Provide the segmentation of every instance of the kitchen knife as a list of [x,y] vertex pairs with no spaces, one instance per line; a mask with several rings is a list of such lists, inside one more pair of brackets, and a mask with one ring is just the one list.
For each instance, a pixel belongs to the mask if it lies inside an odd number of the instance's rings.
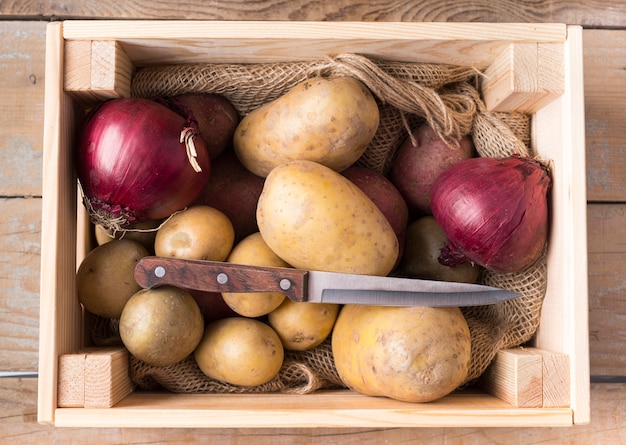
[[135,269],[135,278],[138,284],[144,288],[150,288],[160,285],[168,285],[210,292],[281,292],[293,301],[302,302],[396,306],[446,306],[459,307],[491,304],[520,296],[516,292],[477,284],[425,280],[408,278],[385,277],[287,268],[243,265],[233,263],[148,256],[141,259]]

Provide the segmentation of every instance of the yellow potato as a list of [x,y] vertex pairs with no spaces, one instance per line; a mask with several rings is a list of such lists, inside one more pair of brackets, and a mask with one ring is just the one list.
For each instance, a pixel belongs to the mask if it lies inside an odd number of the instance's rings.
[[182,289],[171,286],[161,286],[151,289],[143,289],[133,295],[123,309],[119,322],[119,331],[122,342],[132,355],[145,363],[155,366],[169,366],[179,362],[191,354],[199,343],[203,335],[204,329],[204,322],[201,311],[194,298],[187,292]]
[[[234,248],[226,261],[231,263],[261,266],[284,267],[291,267],[273,252],[267,245],[258,231],[241,240]],[[284,293],[278,292],[259,292],[231,293],[223,292],[222,296],[224,300],[231,309],[242,316],[251,317],[257,317],[268,314],[279,306],[286,297]]]
[[344,383],[350,388],[365,395],[382,396],[409,402],[428,402],[441,398],[456,389],[466,378],[470,365],[471,342],[469,329],[461,311],[454,307],[406,307],[346,305],[339,314],[332,335],[332,350],[338,374]]
[[162,221],[163,220],[151,220],[135,224],[130,228],[119,231],[115,231],[112,227],[108,229],[97,223],[94,230],[96,242],[99,246],[117,239],[128,239],[136,241],[143,245],[149,252],[154,252],[154,243],[156,236],[157,230]]
[[265,177],[276,166],[292,160],[304,159],[318,162],[335,170],[340,171],[352,165],[363,153],[377,131],[379,123],[379,111],[377,103],[371,93],[360,81],[350,77],[328,78],[318,77],[305,80],[284,95],[256,109],[242,119],[235,132],[233,140],[235,152],[244,166],[256,175]]
[[278,334],[285,349],[296,351],[302,351],[311,349],[321,344],[331,333],[339,311],[339,305],[330,303],[319,303],[297,302],[285,299],[279,307],[268,314],[268,323]]
[[154,248],[156,256],[215,261],[224,261],[228,256],[234,244],[234,228],[229,218],[222,212],[210,206],[204,205],[194,205],[179,212],[170,217],[157,231]]
[[275,168],[267,177],[257,208],[257,219],[260,231],[267,245],[280,257],[292,266],[298,268],[370,275],[387,275],[393,268],[398,255],[398,240],[387,219],[372,201],[354,184],[340,174],[318,163],[301,160],[283,164]]
[[110,241],[91,250],[81,263],[76,274],[77,297],[87,311],[105,318],[119,318],[123,309],[131,297],[141,289],[134,277],[135,267],[141,258],[149,255],[148,250],[138,242],[128,239]]
[[244,317],[231,317],[212,322],[206,326],[204,334],[194,353],[195,360],[203,373],[209,377],[235,385],[248,386],[257,386],[268,382],[276,376],[282,367],[284,356],[284,349],[276,332],[268,325],[258,320]]

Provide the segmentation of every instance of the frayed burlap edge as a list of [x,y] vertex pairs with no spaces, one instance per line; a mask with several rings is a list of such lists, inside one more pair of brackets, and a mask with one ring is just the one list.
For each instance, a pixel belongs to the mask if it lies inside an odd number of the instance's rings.
[[[381,108],[381,123],[378,132],[358,164],[382,173],[387,173],[400,143],[410,135],[410,129],[426,121],[442,136],[453,137],[470,133],[479,156],[497,157],[515,154],[534,156],[529,150],[530,132],[529,117],[521,113],[493,113],[486,110],[478,92],[480,76],[473,68],[425,64],[411,64],[370,60],[361,56],[349,54],[314,62],[253,65],[219,64],[163,66],[140,69],[133,80],[133,96],[138,97],[165,96],[194,91],[212,92],[224,95],[231,101],[240,114],[244,115],[265,102],[275,99],[306,78],[317,76],[353,76],[363,81],[374,94]],[[521,345],[531,339],[537,329],[546,285],[546,261],[545,255],[523,272],[512,274],[483,273],[482,283],[520,292],[521,298],[488,306],[462,308],[470,329],[472,340],[472,354],[469,374],[463,386],[481,375],[500,349]],[[191,356],[176,365],[164,368],[152,367],[131,358],[131,377],[140,388],[160,387],[176,392],[284,392],[307,393],[322,388],[340,385],[328,341],[321,346],[305,353],[287,353],[283,368],[274,380],[258,387],[239,387],[213,381],[200,372]],[[114,333],[107,341],[106,329],[115,329],[114,321],[94,323],[93,336],[109,343],[119,341]]]
[[[321,389],[340,388],[344,386],[336,370],[332,356],[331,341],[330,337],[317,347],[307,351],[292,351],[286,350],[283,364],[277,375],[269,382],[256,386],[244,386],[227,383],[206,376],[199,367],[192,354],[181,361],[172,365],[159,367],[148,364],[131,355],[129,373],[134,387],[143,390],[165,389],[177,393],[267,393],[278,392],[298,394],[308,394]],[[92,339],[97,346],[123,346],[119,333],[119,320],[93,316],[90,327]]]

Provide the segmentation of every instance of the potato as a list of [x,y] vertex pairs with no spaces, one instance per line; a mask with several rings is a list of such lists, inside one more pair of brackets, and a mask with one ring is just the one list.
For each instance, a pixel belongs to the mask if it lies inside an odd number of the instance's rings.
[[305,80],[282,96],[254,110],[242,119],[235,132],[233,142],[235,151],[244,166],[255,174],[265,177],[275,167],[288,161],[303,159],[318,162],[339,172],[354,163],[363,153],[376,132],[379,124],[379,111],[377,103],[368,89],[359,81],[351,77],[329,78],[318,77]]
[[331,333],[338,314],[340,305],[329,303],[319,303],[295,302],[286,298],[279,307],[268,314],[268,323],[278,334],[285,349],[296,351],[303,351],[311,349],[321,344]]
[[264,178],[253,174],[242,165],[234,153],[229,150],[223,154],[212,163],[211,177],[195,203],[208,205],[222,211],[232,222],[235,233],[235,243],[258,230],[256,219],[256,206],[264,184]]
[[448,140],[448,144],[437,136],[433,129],[427,124],[423,124],[413,132],[416,142],[415,146],[412,142],[411,138],[407,138],[399,149],[389,174],[390,180],[397,188],[405,200],[411,213],[415,215],[431,214],[430,204],[432,185],[441,172],[451,165],[464,159],[472,157],[474,153],[473,142],[469,136],[464,136],[458,141]]
[[323,165],[311,161],[301,160],[283,164],[275,168],[267,177],[257,208],[257,219],[261,235],[269,247],[286,262],[297,268],[372,275],[387,275],[392,269],[397,259],[399,249],[397,237],[387,219],[372,201],[354,184],[342,175]]
[[184,288],[195,300],[199,307],[205,324],[207,324],[213,321],[239,315],[229,307],[223,299],[221,293],[217,292],[209,292],[192,289]]
[[409,213],[407,205],[404,199],[397,189],[390,180],[380,173],[364,167],[352,166],[342,172],[342,175],[349,179],[356,185],[372,200],[385,216],[389,222],[399,240],[400,252],[399,256],[402,256],[404,244],[405,235],[409,219]]
[[108,229],[99,224],[95,224],[95,236],[97,244],[101,245],[116,239],[128,239],[136,241],[143,245],[150,253],[154,253],[154,243],[156,236],[157,229],[162,222],[162,220],[152,220],[136,224],[127,229],[119,231],[115,231],[114,229]]
[[162,286],[152,289],[143,289],[133,295],[123,309],[119,323],[120,336],[124,345],[133,356],[146,363],[155,366],[167,366],[177,363],[192,354],[202,337],[204,329],[204,322],[199,308],[192,296],[184,290],[171,286]]
[[459,308],[449,307],[405,307],[347,305],[342,308],[335,325],[332,336],[332,350],[338,374],[344,383],[353,390],[366,395],[387,397],[408,402],[430,402],[449,394],[465,380],[469,370],[471,346],[470,333],[466,322]]
[[255,319],[243,317],[232,317],[216,321],[207,325],[203,336],[194,353],[195,360],[203,373],[211,378],[235,385],[248,386],[257,386],[268,382],[276,376],[282,367],[284,356],[284,349],[276,332],[268,325]]
[[124,239],[111,241],[97,247],[88,253],[79,266],[76,276],[76,281],[78,298],[88,312],[107,318],[119,318],[126,303],[133,295],[141,289],[135,280],[134,275],[135,267],[139,260],[149,254],[146,248],[136,241]]
[[[281,292],[256,292],[234,293],[224,292],[221,297],[233,311],[243,316],[250,317],[259,317],[268,314],[279,306],[287,296]],[[285,267],[290,267],[290,265],[277,256],[267,245],[259,232],[257,232],[248,236],[236,245],[227,259],[230,263],[260,266]]]
[[234,132],[239,122],[239,117],[237,111],[229,100],[225,97],[221,95],[212,93],[192,92],[174,96],[175,103],[181,104],[185,107],[193,112],[193,115],[197,122],[199,131],[201,136],[204,141],[211,160],[215,159],[226,150],[232,146],[232,140]]
[[230,253],[234,243],[234,229],[228,217],[222,212],[212,207],[204,205],[194,205],[176,213],[163,223],[157,232],[155,240],[155,252],[157,256],[216,261],[224,261]]
[[396,270],[398,275],[414,278],[443,281],[448,281],[474,283],[478,280],[481,267],[470,262],[454,267],[443,265],[438,260],[441,250],[447,242],[447,237],[433,216],[424,216],[409,224],[406,234],[404,253]]

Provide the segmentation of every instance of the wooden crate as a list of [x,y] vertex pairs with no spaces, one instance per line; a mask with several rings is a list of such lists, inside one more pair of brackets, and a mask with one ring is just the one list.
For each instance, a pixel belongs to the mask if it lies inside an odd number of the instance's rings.
[[[587,308],[587,271],[582,32],[581,27],[551,24],[285,22],[73,21],[48,24],[46,59],[40,345],[38,420],[59,426],[98,427],[258,427],[557,426],[588,423],[590,414]],[[547,290],[539,328],[530,349],[501,352],[488,372],[489,380],[483,389],[473,388],[455,392],[433,403],[415,404],[359,395],[348,391],[321,391],[308,395],[183,395],[160,392],[120,394],[116,381],[128,384],[119,368],[125,361],[108,358],[99,372],[110,373],[117,380],[104,383],[112,408],[82,403],[86,396],[64,393],[59,404],[59,376],[64,390],[74,388],[58,372],[74,359],[81,363],[75,387],[84,388],[87,381],[85,355],[69,356],[86,346],[84,323],[75,288],[75,269],[89,249],[89,223],[78,201],[71,155],[76,113],[102,99],[128,96],[134,68],[159,63],[219,62],[246,63],[311,59],[338,52],[353,52],[388,60],[443,63],[472,66],[486,73],[482,94],[491,110],[519,110],[532,114],[532,147],[545,159],[550,159],[554,166]]]

